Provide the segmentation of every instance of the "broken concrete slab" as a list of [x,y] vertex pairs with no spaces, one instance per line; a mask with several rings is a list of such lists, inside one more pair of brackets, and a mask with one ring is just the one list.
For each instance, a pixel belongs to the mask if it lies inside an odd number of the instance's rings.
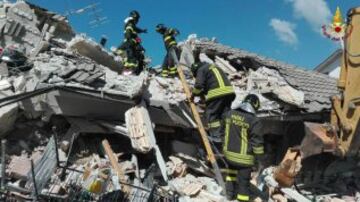
[[36,26],[38,22],[35,14],[28,4],[24,2],[18,2],[13,5],[9,7],[8,11],[6,14],[6,18],[0,19],[2,21],[7,21],[3,30],[2,41],[2,48],[8,45],[15,44],[19,41],[23,42],[22,46],[26,53],[30,54],[33,49],[41,40],[41,34],[40,30]]
[[202,175],[210,177],[214,177],[214,175],[212,171],[206,164],[206,162],[194,157],[195,155],[192,156],[181,153],[176,153],[176,157],[180,158],[187,166],[190,171],[191,169],[194,173],[198,173]]
[[[5,134],[10,130],[12,129],[13,125],[14,124],[17,117],[19,107],[17,103],[14,103],[0,108],[0,136],[4,135]],[[13,95],[15,94],[11,92],[13,91],[5,90],[1,90],[0,93],[0,99],[9,96]]]
[[149,137],[150,129],[152,132],[152,128],[147,128],[145,121],[149,121],[147,120],[143,120],[145,119],[144,114],[144,110],[146,110],[142,107],[134,107],[130,109],[125,113],[125,119],[126,125],[130,139],[131,139],[132,147],[138,151],[145,153],[149,152],[153,148]]
[[20,156],[13,156],[10,158],[10,162],[7,169],[6,170],[7,175],[15,179],[25,181],[27,180],[27,176],[31,169],[31,160],[36,163],[41,159],[42,155],[43,152],[39,151],[35,151],[30,157],[26,154],[24,153]]
[[183,63],[186,67],[190,67],[194,62],[194,59],[192,51],[193,47],[192,48],[190,43],[184,43],[186,44],[182,45],[181,50],[182,48],[180,59],[179,61],[182,65]]
[[12,157],[8,166],[7,173],[7,175],[13,178],[17,179],[21,179],[26,180],[27,174],[30,171],[31,167],[30,160],[27,156],[16,156]]
[[82,36],[78,36],[68,43],[68,49],[73,50],[79,53],[84,56],[88,57],[100,64],[105,66],[108,67],[114,71],[119,72],[121,72],[122,68],[122,64],[121,62],[116,60],[115,57],[108,52],[101,46],[93,41],[90,40]]
[[150,116],[144,105],[137,106],[132,108],[125,113],[125,117],[127,129],[130,137],[133,148],[141,152],[146,153],[153,149],[155,150],[155,156],[163,177],[165,181],[169,181],[166,172],[166,168],[165,161],[158,146],[156,142],[155,135],[153,129],[154,128],[150,118]]
[[224,59],[220,57],[216,56],[215,59],[215,64],[220,68],[226,73],[229,75],[231,75],[237,72],[237,71],[229,62]]
[[264,67],[261,67],[255,71],[250,71],[250,76],[251,83],[247,82],[251,89],[258,90],[264,94],[272,92],[281,100],[287,103],[295,105],[299,107],[302,107],[304,103],[304,92],[297,90],[288,84],[282,76],[275,70]]
[[14,78],[13,82],[13,86],[16,93],[19,93],[24,92],[25,88],[24,90],[26,84],[26,80],[27,80],[24,75],[21,75],[21,76]]
[[0,80],[0,91],[9,90],[12,86],[8,80],[2,79],[4,80]]
[[186,97],[182,87],[181,81],[177,79],[171,79],[160,77],[155,77],[149,81],[149,84],[147,89],[149,100],[152,102],[159,102],[157,103],[163,102],[173,104],[175,105],[182,101],[186,99]]

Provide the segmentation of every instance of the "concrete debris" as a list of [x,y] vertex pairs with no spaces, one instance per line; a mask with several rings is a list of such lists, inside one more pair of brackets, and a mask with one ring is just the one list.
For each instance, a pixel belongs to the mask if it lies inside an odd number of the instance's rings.
[[248,88],[258,91],[263,94],[272,93],[279,99],[289,104],[295,105],[301,108],[304,102],[304,93],[290,86],[280,74],[275,70],[270,69],[265,67],[261,67],[254,71],[250,71],[250,74],[248,78]]
[[186,99],[186,95],[184,93],[182,88],[181,81],[177,79],[172,79],[160,77],[154,77],[156,78],[150,80],[149,83],[148,89],[149,97],[150,101],[155,105],[159,105],[159,106],[167,104],[177,104],[182,101]]
[[6,80],[2,80],[1,82],[0,80],[0,90],[3,90],[1,91],[5,90],[10,89],[12,85]]
[[185,177],[177,178],[169,181],[170,189],[180,194],[181,196],[178,201],[204,201],[209,202],[222,201],[226,201],[225,197],[221,195],[222,188],[211,178],[204,177],[198,178],[188,173]]
[[[1,15],[3,16],[0,20],[0,26],[2,27],[1,42],[1,46],[4,47],[15,44],[21,43],[23,49],[27,55],[29,55],[39,50],[39,44],[43,44],[40,42],[48,42],[54,38],[59,38],[65,40],[67,40],[75,35],[71,28],[64,17],[57,17],[60,16],[47,11],[36,6],[21,1],[14,4],[8,3],[1,3]],[[48,16],[43,19],[37,16]]]
[[108,67],[114,71],[120,72],[122,68],[121,61],[117,60],[118,58],[115,57],[107,51],[99,44],[89,39],[82,35],[78,35],[72,39],[67,45],[68,46],[67,48],[75,51],[83,56],[85,56],[104,66]]
[[24,153],[20,156],[13,156],[8,166],[7,173],[8,176],[15,179],[23,179],[23,180],[27,178],[27,174],[31,171],[31,165],[30,161],[33,160],[31,161],[37,162],[39,159],[39,155],[34,155],[35,158],[28,157],[28,155]]
[[[183,162],[184,162],[187,168],[188,168],[194,172],[196,173],[200,173],[205,176],[212,177],[213,177],[213,174],[211,170],[206,164],[206,162],[199,159],[192,157],[197,155],[189,155],[181,153],[176,153],[176,156]],[[185,167],[185,166],[183,166],[181,167]]]
[[202,53],[200,53],[199,57],[201,62],[209,63],[210,64],[214,64],[214,61],[207,56],[206,54]]
[[215,64],[223,70],[225,70],[223,71],[229,75],[232,75],[237,73],[237,70],[227,61],[220,57],[216,56],[215,59]]
[[[1,190],[6,190],[0,197],[22,201],[28,200],[39,201],[200,201],[218,202],[226,201],[223,190],[214,179],[214,175],[200,142],[181,82],[178,78],[164,78],[159,76],[159,69],[147,69],[137,76],[125,76],[120,74],[124,57],[116,56],[85,35],[75,33],[65,17],[24,1],[9,2],[4,0],[0,5],[0,47],[3,51],[0,56],[0,136],[8,145],[2,160],[6,173]],[[333,79],[255,54],[221,45],[214,40],[200,39],[191,34],[186,41],[178,43],[182,53],[179,61],[184,66],[184,74],[190,86],[195,85],[190,68],[194,61],[193,50],[201,50],[201,60],[215,64],[227,74],[236,92],[236,98],[232,105],[234,109],[248,93],[255,93],[260,97],[261,107],[258,114],[263,126],[262,131],[265,139],[266,167],[259,175],[254,171],[253,183],[257,188],[258,201],[360,201],[360,169],[357,161],[351,158],[341,159],[322,153],[327,147],[306,148],[310,151],[317,151],[322,159],[302,153],[304,159],[287,163],[279,161],[286,155],[287,148],[301,145],[302,141],[320,143],[319,138],[303,137],[307,128],[326,121],[330,115],[330,102],[329,97],[338,93]],[[278,184],[278,167],[291,181],[286,188]],[[221,154],[216,154],[220,164]],[[298,172],[299,178],[293,178]]]
[[176,177],[184,177],[186,173],[187,167],[187,166],[181,159],[174,156],[171,156],[169,157],[170,161],[168,161],[166,165],[167,165],[167,174]]
[[153,145],[150,143],[149,132],[153,128],[147,128],[147,123],[146,125],[144,118],[147,116],[144,116],[144,111],[145,109],[141,107],[136,107],[129,109],[125,114],[126,125],[128,132],[128,134],[131,140],[132,147],[138,151],[145,153],[149,152],[152,148]]
[[190,67],[194,62],[194,58],[192,52],[193,48],[191,44],[189,43],[185,43],[187,44],[183,44],[182,49],[181,56],[179,61],[180,63],[185,65],[186,67]]

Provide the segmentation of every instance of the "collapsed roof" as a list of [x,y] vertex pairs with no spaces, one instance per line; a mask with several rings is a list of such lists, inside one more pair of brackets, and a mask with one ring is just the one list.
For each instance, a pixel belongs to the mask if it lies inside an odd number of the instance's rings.
[[232,48],[209,40],[196,40],[194,45],[197,49],[210,54],[214,54],[223,58],[230,62],[238,71],[251,69],[256,70],[260,67],[265,67],[277,70],[279,73],[286,81],[290,85],[294,88],[304,93],[304,103],[303,107],[310,112],[325,110],[331,107],[330,97],[337,94],[338,90],[336,84],[336,80],[328,76],[311,70],[307,70],[293,65],[282,62],[253,53],[244,50]]

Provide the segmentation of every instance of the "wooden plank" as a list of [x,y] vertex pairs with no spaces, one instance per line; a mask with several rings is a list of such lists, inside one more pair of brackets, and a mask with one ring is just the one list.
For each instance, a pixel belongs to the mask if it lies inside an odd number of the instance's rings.
[[122,189],[125,194],[129,194],[131,190],[130,191],[130,187],[122,183],[127,183],[125,177],[125,175],[123,171],[120,167],[118,163],[117,157],[115,155],[108,141],[106,139],[102,141],[102,145],[106,154],[108,157],[110,161],[110,163],[112,167],[115,171],[119,179],[119,181],[121,184]]
[[191,92],[184,75],[182,65],[178,65],[177,70],[184,89],[185,94],[188,99],[190,102],[189,103],[191,109],[196,123],[198,127],[198,130],[200,134],[201,138],[206,150],[208,158],[214,170],[216,179],[219,184],[223,189],[224,192],[225,190],[225,184],[218,165],[215,158],[214,153],[209,142],[207,133],[204,127],[199,114],[197,110],[196,105],[192,102],[189,100],[191,100]]

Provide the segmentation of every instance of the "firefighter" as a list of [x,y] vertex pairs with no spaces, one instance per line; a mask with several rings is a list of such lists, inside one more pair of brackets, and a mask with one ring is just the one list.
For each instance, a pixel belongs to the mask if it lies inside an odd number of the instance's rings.
[[226,113],[225,118],[225,135],[223,149],[224,156],[228,164],[229,170],[237,170],[237,173],[233,173],[226,176],[227,196],[229,200],[233,200],[236,196],[236,200],[244,202],[250,200],[249,192],[251,172],[255,164],[255,160],[259,161],[258,165],[261,165],[262,158],[264,151],[263,142],[263,138],[261,134],[261,124],[256,116],[256,112],[260,106],[259,98],[255,94],[250,94],[245,97],[243,102],[235,109]]
[[177,43],[175,37],[181,33],[176,29],[172,28],[168,28],[163,24],[158,24],[156,27],[156,31],[162,35],[163,37],[165,48],[167,52],[162,65],[162,70],[161,75],[164,77],[175,77],[177,74],[176,62],[180,56],[180,51],[177,46]]
[[125,19],[124,36],[124,41],[120,47],[119,46],[118,53],[121,55],[122,50],[125,50],[127,56],[125,61],[124,64],[125,71],[134,72],[136,72],[139,65],[142,53],[137,53],[142,50],[141,49],[141,40],[138,35],[140,33],[147,33],[147,29],[142,29],[137,27],[137,24],[140,18],[140,14],[135,10],[133,10],[132,12],[131,10],[129,17]]
[[191,68],[193,74],[196,79],[194,87],[192,90],[192,101],[195,96],[205,96],[206,110],[206,119],[208,123],[209,139],[217,146],[221,145],[222,137],[224,134],[224,128],[223,117],[226,111],[230,110],[231,104],[235,98],[234,90],[230,82],[223,71],[214,64],[204,63],[200,62],[199,57],[200,53],[196,51],[194,55],[195,61]]

